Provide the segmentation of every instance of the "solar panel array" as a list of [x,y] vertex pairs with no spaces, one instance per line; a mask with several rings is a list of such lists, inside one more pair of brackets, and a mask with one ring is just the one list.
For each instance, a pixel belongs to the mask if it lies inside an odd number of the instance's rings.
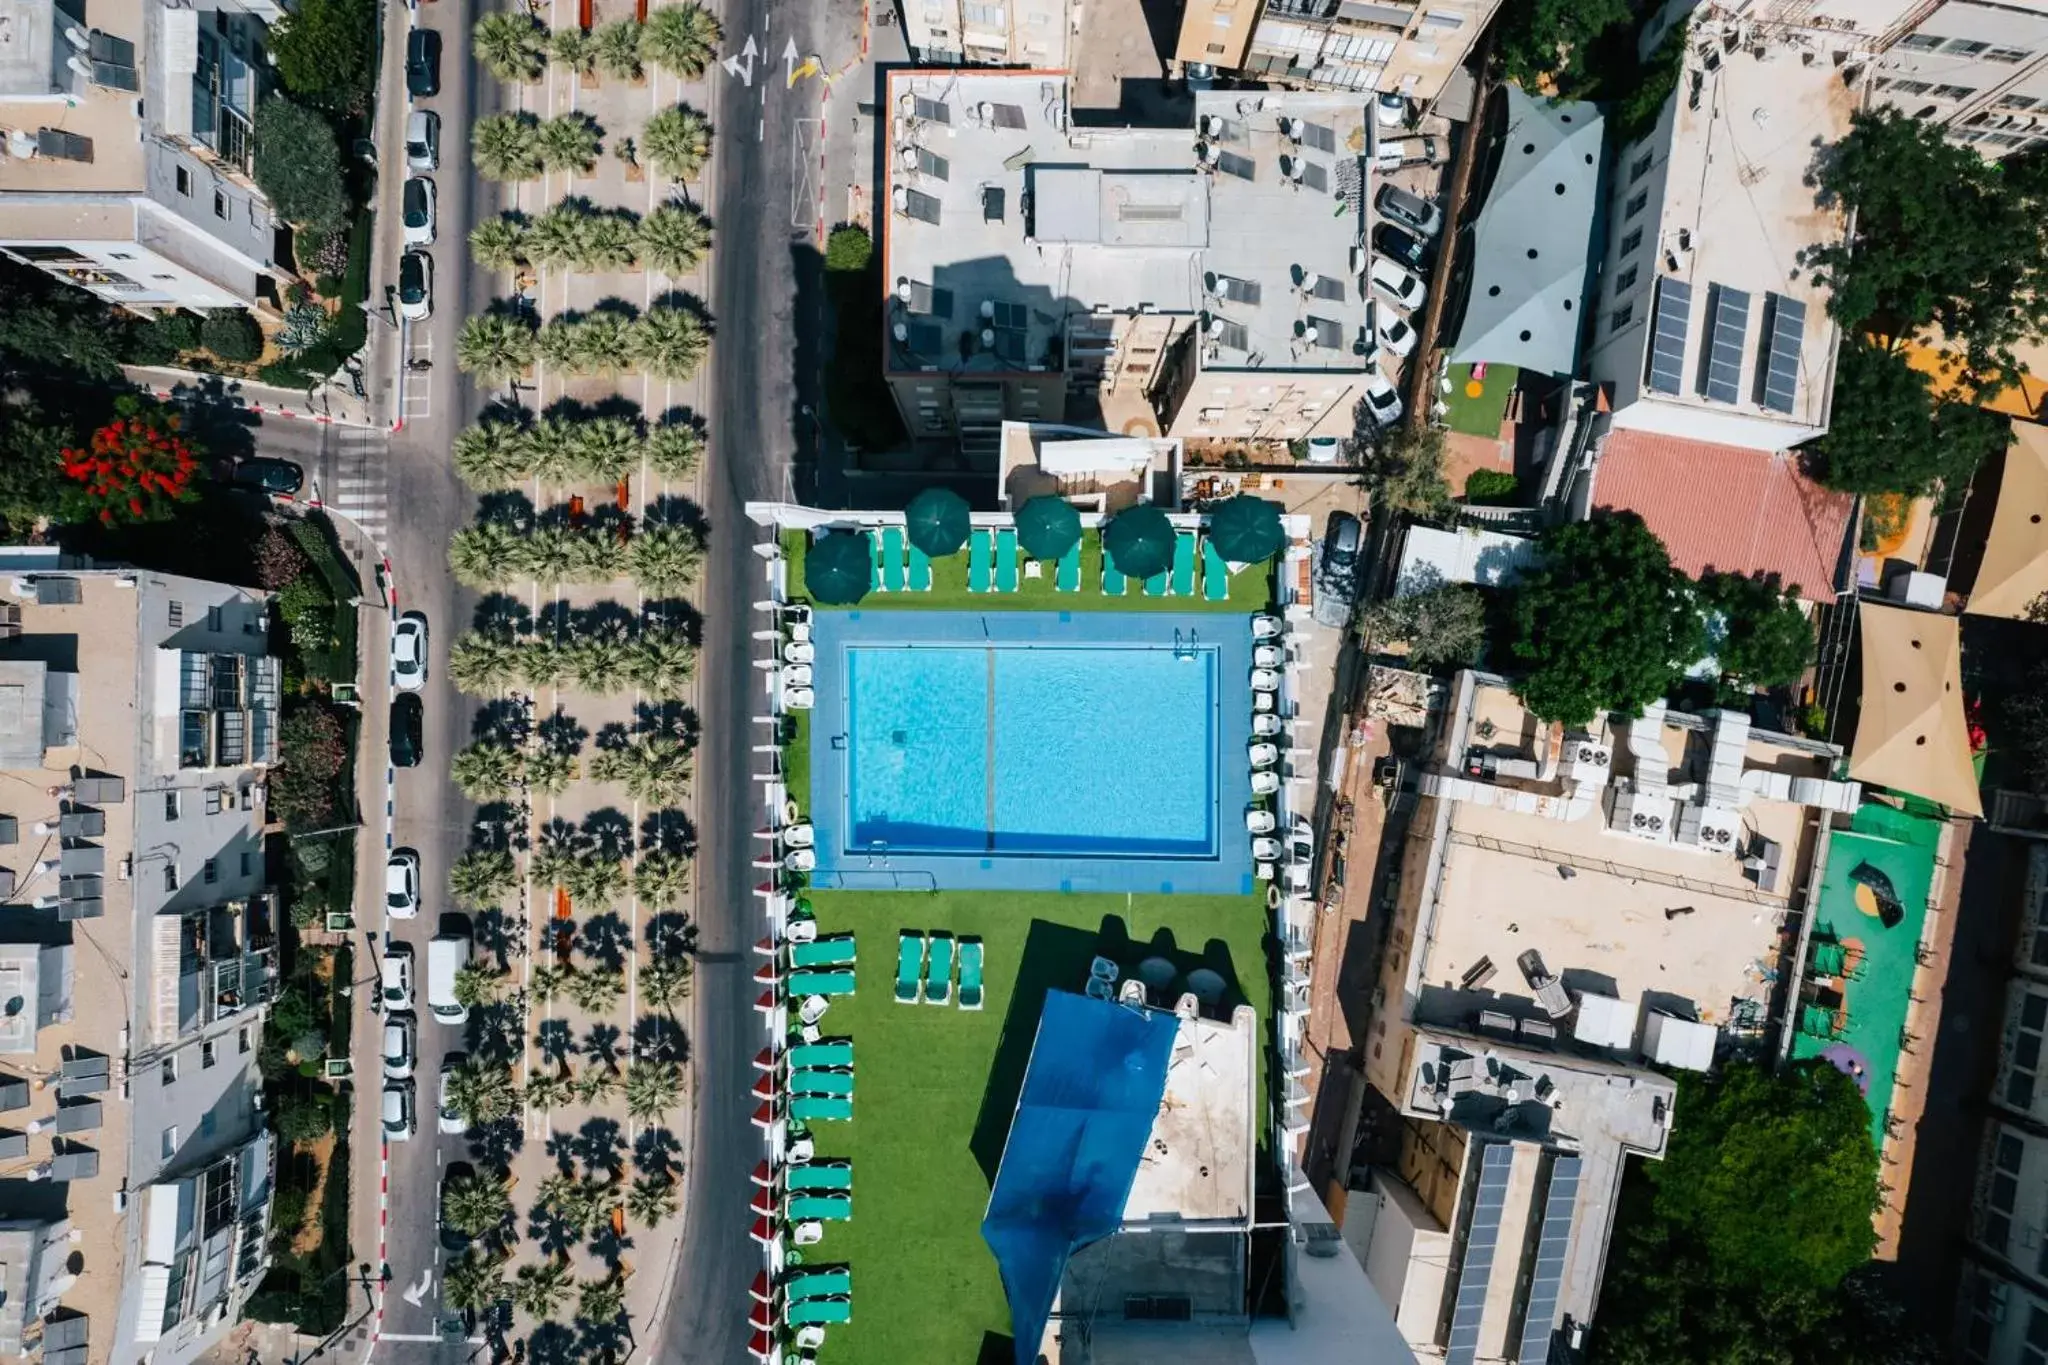
[[1028,126],[1023,108],[1017,105],[1001,103],[995,103],[990,106],[991,119],[994,127],[1001,129],[1025,130]]
[[1216,159],[1216,170],[1247,181],[1256,181],[1256,162],[1251,158],[1230,152],[1221,152]]
[[1801,355],[1801,346],[1806,308],[1802,302],[1771,292],[1767,296],[1768,313],[1761,404],[1771,410],[1786,414],[1793,413]]
[[919,146],[916,151],[917,170],[923,174],[941,180],[949,180],[949,164],[947,160]]
[[1560,1155],[1553,1162],[1530,1287],[1519,1355],[1520,1365],[1546,1365],[1553,1335],[1582,1164],[1580,1157]]
[[913,96],[913,116],[928,121],[950,125],[951,121],[951,111],[948,103],[919,96]]
[[907,187],[897,186],[903,193],[903,212],[908,216],[938,226],[941,222],[942,203],[938,198]]
[[1475,1365],[1484,1306],[1496,1252],[1513,1155],[1512,1143],[1497,1142],[1484,1145],[1471,1217],[1446,1350],[1446,1365]]
[[1305,145],[1327,154],[1335,154],[1337,145],[1334,130],[1328,126],[1302,120],[1298,127],[1301,142]]
[[1654,392],[1676,395],[1681,392],[1684,349],[1691,305],[1691,290],[1689,284],[1670,276],[1659,276],[1657,281],[1647,387]]
[[1303,161],[1301,165],[1301,181],[1308,189],[1321,193],[1328,193],[1330,184],[1327,170],[1322,164],[1311,161]]
[[1346,301],[1347,293],[1345,282],[1342,278],[1318,275],[1310,291],[1311,297],[1340,303]]
[[1710,288],[1711,328],[1703,393],[1710,401],[1733,404],[1740,400],[1741,359],[1748,325],[1750,296],[1746,291],[1714,283]]
[[1248,330],[1243,324],[1227,320],[1220,320],[1211,334],[1218,345],[1237,351],[1249,351]]
[[1213,273],[1209,278],[1211,291],[1230,301],[1255,305],[1260,303],[1262,295],[1261,287],[1257,282]]

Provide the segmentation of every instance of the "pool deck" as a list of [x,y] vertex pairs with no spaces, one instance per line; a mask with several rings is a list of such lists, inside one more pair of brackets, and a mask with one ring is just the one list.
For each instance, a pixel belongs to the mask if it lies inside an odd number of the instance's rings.
[[[1211,612],[1182,614],[1034,611],[947,612],[885,609],[819,612],[814,620],[816,709],[811,713],[810,782],[807,805],[817,832],[815,886],[840,890],[946,890],[1249,894],[1256,889],[1243,813],[1252,800],[1247,759],[1252,701],[1250,620]],[[915,853],[847,849],[848,739],[846,657],[848,646],[966,646],[1169,649],[1187,641],[1216,655],[1215,851],[1200,856]],[[1132,698],[1131,725],[1146,724],[1142,698]]]

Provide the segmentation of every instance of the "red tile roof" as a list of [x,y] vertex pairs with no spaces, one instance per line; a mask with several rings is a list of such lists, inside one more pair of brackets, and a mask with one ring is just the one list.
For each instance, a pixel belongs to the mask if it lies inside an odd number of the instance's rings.
[[1797,586],[1808,601],[1833,602],[1835,594],[1831,586],[1849,524],[1853,498],[1820,487],[1800,472],[1795,453],[1774,453],[1622,429],[1608,436],[1596,468],[1592,502],[1596,508],[1635,512],[1665,544],[1675,565],[1692,576],[1715,572],[1776,574],[1786,587]]

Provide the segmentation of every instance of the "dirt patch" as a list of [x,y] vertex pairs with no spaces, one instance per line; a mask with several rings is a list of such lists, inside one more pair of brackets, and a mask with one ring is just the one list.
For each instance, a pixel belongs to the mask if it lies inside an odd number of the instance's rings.
[[310,1144],[296,1144],[295,1151],[313,1164],[314,1172],[302,1222],[293,1239],[291,1250],[300,1256],[311,1256],[321,1245],[324,1233],[323,1213],[328,1181],[328,1174],[338,1137],[331,1132]]

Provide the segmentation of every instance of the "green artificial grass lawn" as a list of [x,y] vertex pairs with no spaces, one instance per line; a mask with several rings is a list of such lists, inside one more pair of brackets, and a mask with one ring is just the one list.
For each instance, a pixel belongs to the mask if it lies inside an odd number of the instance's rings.
[[[1199,561],[1193,594],[1146,596],[1140,581],[1130,580],[1123,596],[1106,596],[1101,592],[1102,551],[1098,532],[1083,531],[1080,590],[1065,593],[1055,590],[1055,563],[1045,561],[1041,577],[1025,577],[1024,565],[1030,561],[1019,549],[1019,588],[1013,593],[968,591],[969,550],[965,546],[953,555],[932,560],[933,582],[930,591],[871,592],[857,605],[864,610],[922,609],[927,610],[1148,611],[1254,613],[1268,609],[1273,600],[1272,563],[1249,565],[1231,575],[1229,596],[1213,603],[1202,594]],[[804,582],[804,565],[808,536],[802,530],[784,530],[782,544],[789,571],[788,596],[809,601]]]
[[[1011,1359],[1008,1310],[996,1264],[979,1231],[1048,988],[1079,990],[1097,953],[1130,970],[1142,958],[1164,952],[1185,970],[1209,964],[1233,983],[1229,1004],[1250,1003],[1260,1016],[1262,1062],[1256,1102],[1265,1113],[1265,1056],[1272,981],[1263,898],[1229,896],[814,892],[809,895],[822,933],[855,932],[858,952],[856,993],[834,1001],[820,1025],[826,1037],[850,1037],[855,1047],[855,1118],[814,1126],[818,1156],[852,1159],[853,1217],[827,1226],[822,1243],[802,1250],[807,1264],[846,1264],[853,1281],[851,1322],[831,1328],[821,1358],[825,1365],[968,1365],[979,1359]],[[894,1003],[896,952],[901,928],[981,937],[985,945],[985,1007],[976,1013],[949,1006]],[[1171,935],[1171,951],[1154,936]]]
[[1488,366],[1479,397],[1468,396],[1466,386],[1472,377],[1472,367],[1466,365],[1452,366],[1449,371],[1451,391],[1443,397],[1449,409],[1447,421],[1451,429],[1460,433],[1490,438],[1498,438],[1507,402],[1518,378],[1518,369],[1513,366],[1496,364]]

